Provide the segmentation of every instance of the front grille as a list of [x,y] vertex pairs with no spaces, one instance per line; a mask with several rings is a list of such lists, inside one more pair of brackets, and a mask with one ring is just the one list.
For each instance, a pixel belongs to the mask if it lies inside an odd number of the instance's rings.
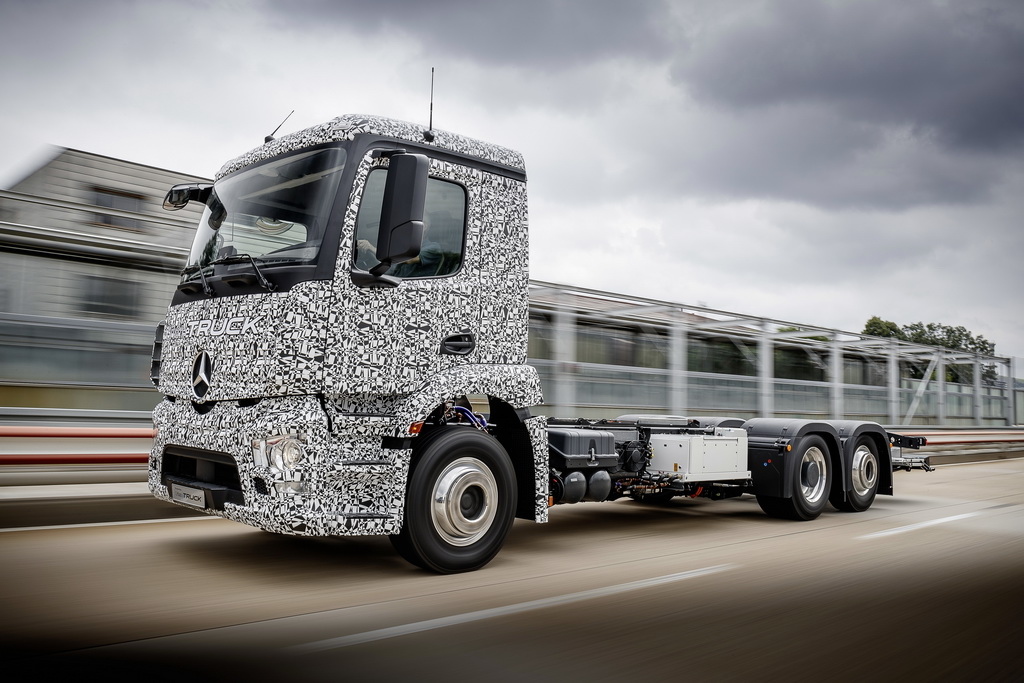
[[243,499],[237,465],[233,457],[228,454],[180,446],[168,446],[164,448],[161,480],[164,485],[168,485],[168,477],[186,483],[212,484],[225,490],[225,501],[242,505]]

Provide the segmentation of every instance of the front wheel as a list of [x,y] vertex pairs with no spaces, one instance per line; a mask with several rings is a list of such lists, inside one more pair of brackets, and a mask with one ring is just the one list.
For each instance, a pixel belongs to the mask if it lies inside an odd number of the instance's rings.
[[504,449],[492,436],[468,427],[449,427],[428,435],[414,454],[408,485],[403,528],[399,534],[390,537],[392,544],[403,558],[422,568],[444,574],[475,570],[487,564],[501,548],[513,522],[515,499],[515,473]]
[[770,516],[804,521],[818,518],[828,501],[832,478],[832,470],[827,447],[823,439],[818,436],[810,436],[801,440],[800,447],[793,455],[797,460],[796,466],[791,469],[792,486],[793,494],[791,498],[783,498],[758,495],[757,500],[763,511]]

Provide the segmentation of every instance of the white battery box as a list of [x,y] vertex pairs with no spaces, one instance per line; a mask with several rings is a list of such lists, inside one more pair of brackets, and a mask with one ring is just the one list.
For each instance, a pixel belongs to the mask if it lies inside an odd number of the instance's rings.
[[647,472],[660,472],[680,475],[684,481],[692,482],[738,480],[750,479],[750,473],[747,467],[747,435],[745,430],[734,428],[717,428],[713,435],[675,434],[652,434],[650,441],[653,453],[651,460],[647,467]]

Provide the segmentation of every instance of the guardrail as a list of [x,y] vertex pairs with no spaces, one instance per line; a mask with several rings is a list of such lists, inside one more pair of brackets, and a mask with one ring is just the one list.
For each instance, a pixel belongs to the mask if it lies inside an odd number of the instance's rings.
[[[0,410],[0,426],[31,426],[50,427],[54,426],[119,428],[133,426],[149,428],[152,424],[152,412],[148,410],[144,411],[134,411],[107,409],[84,409],[21,407],[2,406]],[[54,390],[59,390],[69,387],[73,390],[79,389],[86,390],[95,389],[95,386],[60,383],[45,386]],[[4,314],[0,314],[0,323],[4,322]],[[134,387],[138,391],[142,387]]]
[[[0,425],[0,465],[146,465],[155,429],[148,427],[75,427],[28,425]],[[933,464],[952,461],[945,456],[981,456],[990,454],[992,459],[1024,455],[1024,430],[1015,429],[969,430],[945,429],[895,428],[891,431],[910,436],[925,436],[929,442],[918,454],[939,458]]]
[[154,428],[51,427],[47,426],[0,426],[0,465],[59,465],[146,464],[154,435]]
[[890,431],[909,436],[922,436],[927,438],[929,446],[942,446],[987,443],[1016,442],[1024,442],[1024,430],[1010,429],[943,429],[939,428],[923,430],[918,427],[909,427],[907,428],[889,428]]
[[927,438],[927,445],[915,453],[925,457],[930,466],[1024,457],[1024,430],[1003,428],[987,429],[955,429],[907,427],[908,428],[891,428],[890,431],[909,436],[922,436]]

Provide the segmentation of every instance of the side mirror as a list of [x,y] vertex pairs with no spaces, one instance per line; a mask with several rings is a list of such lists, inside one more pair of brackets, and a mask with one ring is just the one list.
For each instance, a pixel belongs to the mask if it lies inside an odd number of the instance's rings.
[[182,209],[191,201],[198,201],[205,203],[212,191],[213,185],[206,183],[194,183],[192,184],[181,184],[173,186],[168,192],[163,202],[163,207],[165,210],[174,211]]
[[429,163],[427,156],[402,152],[391,155],[383,196],[380,224],[376,246],[376,258],[380,262],[368,271],[375,276],[382,276],[393,263],[405,261],[419,255],[424,227],[423,218]]

